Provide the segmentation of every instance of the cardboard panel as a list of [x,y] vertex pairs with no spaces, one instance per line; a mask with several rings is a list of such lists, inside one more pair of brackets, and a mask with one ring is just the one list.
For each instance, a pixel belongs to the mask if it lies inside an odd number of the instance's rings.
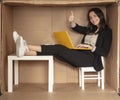
[[61,2],[59,1],[64,2],[69,2],[67,3],[72,2],[85,2],[83,3],[92,2],[116,2],[116,0],[73,0],[75,1],[71,0],[43,0],[45,1],[41,0],[2,0],[5,2],[42,2],[46,3],[49,2],[47,3],[52,2],[59,2],[57,1]]
[[[12,33],[13,29],[12,24],[13,26],[13,20],[12,22],[13,17],[12,14],[13,16],[12,9],[13,8],[2,5],[2,64],[3,68],[2,66],[2,72],[4,76],[3,77],[3,83],[6,87],[7,81],[7,55],[12,53],[14,51],[13,42]],[[5,82],[4,80],[5,78]]]
[[116,2],[116,0],[4,0],[2,1],[6,4],[13,5],[22,5],[20,4],[24,5],[22,4],[27,5],[25,4],[34,5],[40,5],[49,6],[47,5],[52,6],[54,6],[59,5],[61,6],[66,5],[76,5],[74,6],[83,5],[87,5],[85,4],[94,5],[92,4],[96,5],[97,3],[97,6],[99,2],[99,5],[106,5],[111,4]]
[[2,46],[1,43],[2,45],[1,39],[2,41],[1,34],[1,9],[2,11],[1,6],[1,2],[0,4],[0,89],[2,87],[2,83],[4,75],[2,71],[3,67],[2,66],[2,49],[1,51]]
[[118,21],[118,38],[119,36],[118,41],[119,41],[118,44],[118,69],[117,74],[118,72],[117,76],[118,84],[117,86],[119,95],[120,93],[120,4],[118,7],[118,18],[119,16]]
[[[37,44],[39,45],[45,43],[43,44],[53,43],[53,40],[51,36],[52,35],[51,28],[51,8],[49,7],[14,7],[14,22],[13,20],[14,29],[12,30],[16,30],[19,34],[23,36],[26,41],[31,44]],[[33,38],[30,38],[31,36]],[[29,35],[30,37],[28,37]],[[48,35],[45,35],[46,34]]]
[[118,42],[119,44],[118,38],[119,34],[118,29],[118,14],[119,10],[118,12],[118,6],[116,5],[114,5],[109,7],[108,6],[107,11],[109,22],[109,24],[112,29],[113,33],[113,38],[112,45],[109,55],[106,59],[106,75],[107,79],[106,77],[107,84],[108,84],[112,87],[117,91],[118,81],[118,65],[119,67],[118,62],[119,64],[118,57],[119,57],[118,54]]
[[21,83],[47,83],[48,81],[48,76],[47,78],[48,74],[48,67],[47,63],[49,62],[43,61],[23,61],[22,63],[22,61],[18,64],[20,64],[19,71],[20,75],[19,73],[20,76],[19,77]]

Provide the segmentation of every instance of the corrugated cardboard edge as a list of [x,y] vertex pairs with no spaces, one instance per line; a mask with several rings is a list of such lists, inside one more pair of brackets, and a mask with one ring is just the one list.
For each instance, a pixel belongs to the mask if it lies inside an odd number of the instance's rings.
[[56,6],[57,4],[57,6],[61,5],[59,6],[64,5],[62,6],[67,5],[85,5],[83,4],[87,5],[86,4],[92,5],[90,4],[94,5],[92,4],[99,4],[97,3],[102,4],[110,4],[118,2],[120,0],[108,0],[110,1],[106,0],[93,0],[95,1],[92,0],[88,0],[86,1],[82,0],[80,1],[76,0],[73,1],[69,0],[71,1],[67,0],[62,1],[64,0],[59,1],[61,0],[57,1],[58,0],[49,0],[51,1],[47,0],[33,0],[35,1],[31,0],[27,1],[28,0],[24,1],[26,0],[23,1],[23,0],[16,1],[18,0],[3,0],[4,5],[5,4],[12,5],[36,5],[51,6]]

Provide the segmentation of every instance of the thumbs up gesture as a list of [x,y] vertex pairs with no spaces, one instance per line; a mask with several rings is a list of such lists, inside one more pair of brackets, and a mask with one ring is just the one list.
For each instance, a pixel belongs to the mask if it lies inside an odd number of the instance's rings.
[[74,20],[74,16],[73,11],[71,11],[71,15],[69,17],[69,22],[73,22]]

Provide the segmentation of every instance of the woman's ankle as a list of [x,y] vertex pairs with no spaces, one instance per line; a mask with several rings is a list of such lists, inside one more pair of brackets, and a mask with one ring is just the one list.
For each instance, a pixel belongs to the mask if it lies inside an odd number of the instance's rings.
[[32,45],[28,45],[28,49],[32,51],[36,51],[41,52],[41,46]]
[[36,56],[37,55],[36,51],[27,51],[29,52],[25,52],[25,56]]

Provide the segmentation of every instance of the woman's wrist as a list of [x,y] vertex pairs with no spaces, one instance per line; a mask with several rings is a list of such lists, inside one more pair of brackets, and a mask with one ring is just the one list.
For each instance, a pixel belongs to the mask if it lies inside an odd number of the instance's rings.
[[89,44],[88,44],[90,49],[91,49],[92,52],[94,52],[96,48],[96,46]]
[[72,28],[76,27],[76,23],[73,21],[71,22],[70,23]]

